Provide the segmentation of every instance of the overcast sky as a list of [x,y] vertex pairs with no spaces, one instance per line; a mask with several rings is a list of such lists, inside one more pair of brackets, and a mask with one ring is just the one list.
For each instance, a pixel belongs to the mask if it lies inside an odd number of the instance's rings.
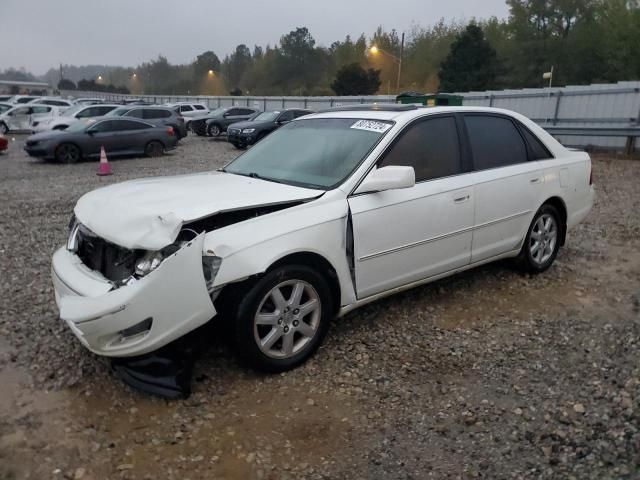
[[241,43],[251,46],[277,43],[281,35],[299,26],[307,26],[318,43],[325,46],[348,35],[370,34],[381,24],[388,30],[408,31],[415,24],[426,26],[435,23],[439,18],[465,20],[494,16],[505,17],[508,13],[504,0],[217,0],[108,0],[0,0],[0,13],[4,44],[0,51],[0,68],[23,67],[35,74],[41,74],[60,63],[80,65],[93,64],[133,66],[162,54],[172,63],[190,62],[201,52],[212,49],[221,59]]

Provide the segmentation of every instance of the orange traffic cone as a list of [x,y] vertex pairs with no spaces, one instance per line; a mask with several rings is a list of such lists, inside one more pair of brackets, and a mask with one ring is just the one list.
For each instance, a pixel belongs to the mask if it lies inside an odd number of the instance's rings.
[[101,146],[99,167],[98,170],[97,175],[102,176],[112,175],[111,167],[109,163],[103,146]]

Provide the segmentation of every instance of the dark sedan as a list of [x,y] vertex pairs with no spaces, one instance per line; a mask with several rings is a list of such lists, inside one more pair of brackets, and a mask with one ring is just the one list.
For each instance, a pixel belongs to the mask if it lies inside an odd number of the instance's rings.
[[314,112],[309,110],[299,109],[287,109],[287,110],[264,112],[259,114],[251,120],[232,124],[227,129],[227,140],[237,148],[244,148],[257,142],[273,131],[277,129],[281,126],[295,119]]
[[189,122],[191,130],[199,136],[204,136],[206,135],[216,137],[225,132],[230,124],[248,120],[260,112],[259,110],[251,107],[223,107],[211,111],[207,114],[199,117],[195,117]]
[[108,156],[123,156],[144,154],[148,156],[160,156],[166,151],[175,148],[178,140],[176,133],[171,126],[159,126],[135,119],[125,118],[99,117],[101,118],[82,120],[73,124],[64,131],[55,130],[32,135],[25,142],[25,151],[31,156],[46,159],[54,159],[63,163],[74,163],[84,158],[98,158],[102,146]]

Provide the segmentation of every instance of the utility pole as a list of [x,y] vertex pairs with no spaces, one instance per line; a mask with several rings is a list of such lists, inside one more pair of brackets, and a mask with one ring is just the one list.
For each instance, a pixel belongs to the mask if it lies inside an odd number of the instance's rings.
[[401,76],[402,64],[404,45],[405,35],[404,31],[401,36],[400,55],[399,54],[398,66],[397,87],[397,92],[399,95],[400,91],[400,84]]

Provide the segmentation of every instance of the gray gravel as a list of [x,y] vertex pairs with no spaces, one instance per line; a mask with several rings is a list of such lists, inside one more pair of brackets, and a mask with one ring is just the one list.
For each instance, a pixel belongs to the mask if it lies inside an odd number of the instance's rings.
[[285,479],[363,478],[380,479],[457,478],[556,478],[593,479],[640,478],[640,214],[640,162],[599,157],[594,162],[598,201],[588,221],[572,232],[553,269],[538,277],[521,276],[507,262],[490,265],[375,303],[336,322],[318,354],[303,367],[283,375],[263,376],[240,367],[221,341],[212,338],[212,351],[198,364],[192,398],[172,403],[134,393],[111,376],[107,364],[84,350],[57,318],[48,272],[51,253],[66,240],[68,218],[78,196],[98,186],[137,177],[210,170],[238,154],[223,141],[188,137],[174,154],[158,159],[128,159],[111,162],[115,176],[97,178],[95,162],[68,166],[35,162],[22,154],[20,137],[0,160],[0,289],[0,334],[7,346],[0,345],[0,380],[10,386],[0,397],[0,478],[118,478],[251,478]]

